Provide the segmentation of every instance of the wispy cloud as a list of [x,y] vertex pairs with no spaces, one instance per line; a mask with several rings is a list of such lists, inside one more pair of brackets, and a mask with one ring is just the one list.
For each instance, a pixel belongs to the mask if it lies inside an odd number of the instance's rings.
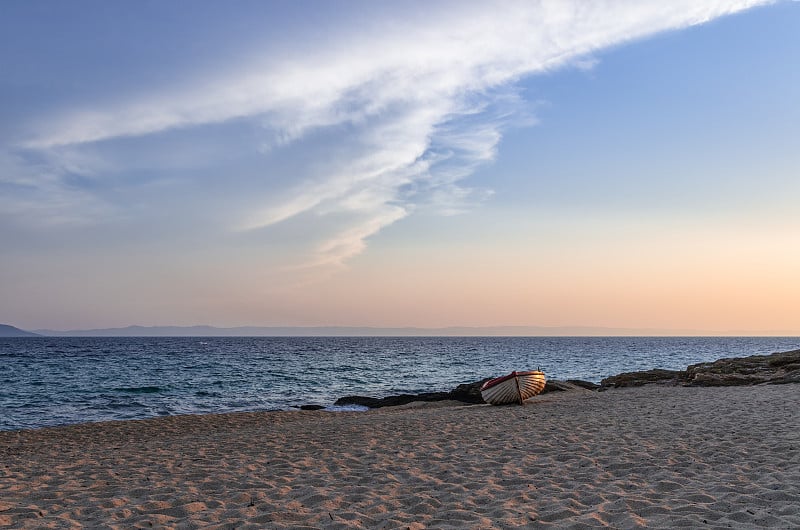
[[[388,12],[367,27],[343,27],[338,39],[275,58],[270,42],[261,50],[249,50],[243,64],[227,71],[198,74],[183,86],[145,87],[115,103],[68,110],[39,123],[34,133],[18,142],[17,149],[60,160],[61,173],[92,173],[94,167],[115,163],[102,157],[115,142],[168,133],[197,134],[205,128],[238,122],[261,131],[252,141],[251,151],[260,153],[264,179],[277,170],[271,166],[273,154],[302,141],[306,158],[299,182],[287,177],[266,194],[260,204],[231,221],[232,227],[246,230],[271,229],[299,214],[311,214],[319,220],[338,215],[347,222],[320,223],[320,230],[327,234],[323,243],[317,245],[314,265],[340,265],[364,249],[366,239],[425,204],[447,214],[459,211],[470,198],[488,193],[461,188],[459,181],[483,163],[493,160],[504,130],[513,123],[533,122],[529,104],[514,94],[513,86],[520,78],[570,65],[582,69],[594,67],[593,52],[658,32],[697,24],[765,2],[761,1],[560,1],[456,4],[435,6],[426,19]],[[91,159],[80,157],[91,152]]]

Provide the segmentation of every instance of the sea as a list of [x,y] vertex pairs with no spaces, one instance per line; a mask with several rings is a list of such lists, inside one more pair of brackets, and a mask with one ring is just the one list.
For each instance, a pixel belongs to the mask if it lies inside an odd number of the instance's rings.
[[34,338],[0,338],[0,430],[17,430],[97,421],[138,419],[169,415],[217,413],[240,411],[289,410],[300,405],[317,404],[334,413],[359,407],[334,407],[337,398],[349,395],[378,396],[450,390],[459,384],[502,375],[514,370],[541,369],[552,379],[580,379],[595,382],[618,373],[656,368],[683,369],[690,364],[725,358],[800,349],[799,337],[316,337],[210,337]]

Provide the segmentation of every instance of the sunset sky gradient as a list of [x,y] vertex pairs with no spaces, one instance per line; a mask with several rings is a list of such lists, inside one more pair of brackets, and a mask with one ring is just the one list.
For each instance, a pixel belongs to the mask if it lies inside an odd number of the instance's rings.
[[24,328],[75,329],[139,325],[416,326],[571,325],[800,335],[800,67],[800,3],[752,1],[332,2],[139,2],[12,0],[0,3],[0,320]]

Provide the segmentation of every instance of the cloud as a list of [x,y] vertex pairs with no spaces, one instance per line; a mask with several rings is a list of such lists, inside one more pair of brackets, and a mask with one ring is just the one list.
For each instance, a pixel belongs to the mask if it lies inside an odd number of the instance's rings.
[[71,174],[77,169],[86,169],[92,162],[67,154],[55,161],[42,157],[25,157],[13,152],[0,150],[0,215],[5,217],[4,223],[13,222],[16,229],[26,226],[38,226],[45,229],[58,226],[85,226],[92,223],[94,218],[109,215],[109,208],[85,190],[70,185],[65,179],[65,175]]
[[[327,35],[328,41],[276,56],[273,49],[290,50],[292,43],[266,43],[263,49],[250,49],[241,66],[199,74],[182,86],[141,88],[138,94],[113,103],[70,109],[39,123],[34,133],[19,142],[18,151],[46,154],[64,174],[92,170],[80,168],[115,166],[108,146],[121,141],[168,134],[190,134],[223,124],[237,123],[260,130],[251,148],[261,156],[259,170],[267,180],[278,171],[270,164],[282,152],[297,144],[307,160],[297,169],[298,181],[287,175],[259,200],[230,225],[241,230],[277,230],[282,222],[304,213],[318,220],[320,233],[326,234],[310,263],[339,266],[363,250],[367,239],[422,206],[447,214],[458,213],[470,200],[490,192],[460,187],[459,182],[479,165],[493,160],[504,130],[515,123],[533,123],[529,104],[516,95],[513,85],[523,77],[567,66],[590,70],[595,64],[594,52],[658,32],[697,24],[766,2],[762,1],[561,1],[439,4],[409,15],[409,5],[388,6],[380,18],[359,26],[356,15],[339,19],[340,31]],[[325,223],[329,217],[347,222]]]

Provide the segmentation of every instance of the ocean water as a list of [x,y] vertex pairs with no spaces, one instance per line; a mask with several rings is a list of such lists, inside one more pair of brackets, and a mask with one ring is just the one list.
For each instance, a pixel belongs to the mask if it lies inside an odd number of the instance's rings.
[[338,397],[355,394],[381,397],[392,394],[450,390],[457,385],[518,370],[541,368],[549,378],[598,381],[605,377],[623,372],[654,368],[683,369],[686,365],[729,357],[763,354],[800,348],[800,338],[758,338],[536,337],[417,337],[389,338],[384,337],[286,338],[263,337],[97,338],[36,338],[0,338],[0,431],[97,421],[144,418],[165,415],[287,409],[304,404],[332,405]]

